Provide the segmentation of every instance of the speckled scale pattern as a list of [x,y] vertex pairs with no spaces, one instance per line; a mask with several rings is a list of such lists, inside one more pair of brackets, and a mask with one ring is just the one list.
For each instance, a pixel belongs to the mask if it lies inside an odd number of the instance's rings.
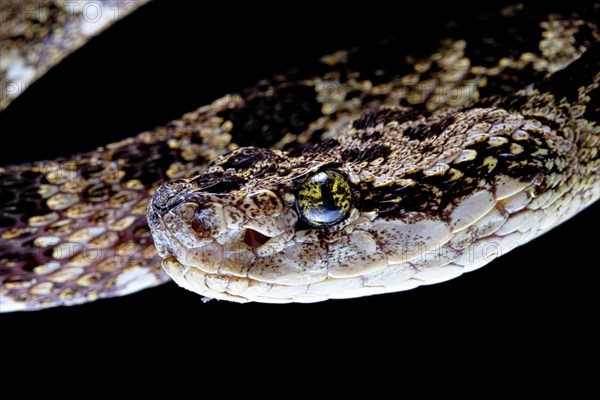
[[[0,178],[3,182],[2,201],[0,208],[0,273],[2,279],[2,296],[26,305],[33,298],[32,307],[46,307],[62,304],[75,304],[117,294],[122,294],[164,282],[167,278],[160,269],[160,259],[156,254],[147,226],[145,214],[150,195],[159,184],[170,179],[194,176],[203,169],[204,164],[231,149],[230,136],[225,133],[227,127],[222,118],[215,116],[219,111],[232,105],[221,99],[217,106],[187,114],[180,120],[171,122],[165,126],[95,151],[64,160],[0,167]],[[44,290],[35,289],[41,284]]]
[[51,68],[100,32],[149,1],[150,0],[128,0],[72,1],[28,0],[12,1],[8,0],[0,3],[0,17],[2,21],[0,25],[0,88],[1,92],[0,103],[0,111],[7,107],[9,103],[24,91],[27,87]]
[[[219,252],[196,254],[179,249],[186,260],[173,259],[169,232],[159,233],[159,253],[166,258],[164,268],[186,288],[202,287],[219,297],[265,301],[317,301],[328,298],[334,277],[344,288],[334,298],[405,289],[459,274],[477,264],[460,262],[463,248],[498,231],[515,236],[517,232],[531,232],[534,219],[546,229],[557,222],[537,212],[550,206],[570,209],[556,215],[571,215],[597,197],[597,114],[581,106],[597,95],[597,76],[582,82],[576,99],[563,100],[552,95],[554,84],[535,86],[541,79],[570,64],[600,39],[593,11],[539,12],[514,6],[475,24],[451,28],[445,38],[410,54],[393,39],[373,48],[336,52],[305,68],[264,81],[238,94],[227,95],[166,125],[72,159],[0,168],[0,180],[12,190],[2,192],[0,207],[0,270],[3,311],[40,308],[124,294],[165,281],[143,214],[158,186],[170,179],[182,179],[159,191],[152,204],[159,208],[179,210],[166,223],[177,227],[181,243],[207,243],[236,256],[223,259],[221,266],[202,272],[181,265],[198,257],[221,257]],[[294,212],[294,192],[309,174],[322,168],[335,168],[344,173],[353,188],[356,206],[341,225],[326,231],[305,229]],[[432,237],[445,243],[442,250],[453,257],[436,276],[427,260],[412,261],[397,252],[390,232],[402,228],[417,235],[426,228]],[[246,241],[240,221],[272,240],[254,234],[252,251],[229,244]],[[212,222],[215,238],[199,235],[204,223],[192,204],[205,204],[199,215]],[[259,198],[278,198],[277,210],[256,206],[255,191],[267,190]],[[504,26],[505,30],[474,36],[488,24]],[[467,204],[476,205],[480,225],[464,211]],[[277,254],[289,243],[303,243],[281,258]],[[149,222],[154,231],[162,223],[150,213]],[[581,197],[560,207],[557,198]],[[355,270],[361,259],[366,261],[363,272]],[[329,252],[338,264],[321,258]],[[514,39],[527,36],[527,46]],[[555,189],[566,182],[570,191]],[[306,267],[306,260],[317,260],[311,268]],[[195,191],[193,201],[183,194]],[[278,219],[264,217],[270,210]]]
[[[586,102],[586,97],[597,85],[597,76],[573,104],[563,99],[557,104],[553,94],[530,88],[512,94],[525,100],[498,98],[495,107],[443,109],[419,118],[407,119],[401,109],[383,109],[365,114],[331,141],[285,159],[278,151],[256,150],[239,150],[219,159],[210,167],[201,187],[191,182],[179,196],[189,208],[203,203],[218,211],[225,204],[235,207],[238,198],[251,197],[254,189],[269,190],[284,201],[298,192],[303,182],[321,169],[334,168],[344,173],[353,185],[356,199],[353,211],[345,222],[322,229],[310,229],[294,221],[271,234],[267,243],[250,244],[216,235],[218,260],[232,252],[245,254],[242,270],[197,258],[206,244],[192,237],[182,241],[180,233],[188,223],[177,205],[162,211],[161,218],[149,208],[149,215],[156,215],[158,223],[150,225],[164,251],[167,272],[181,285],[205,296],[238,301],[309,302],[402,290],[441,281],[480,267],[498,255],[527,242],[597,199],[597,176],[590,170],[599,168],[597,157],[581,157],[568,132],[578,130],[582,137],[589,138],[598,133],[597,127],[582,120],[576,104]],[[245,213],[243,227],[257,231],[277,221],[280,211],[274,213],[261,206],[262,213]],[[561,132],[554,131],[531,116],[543,108],[554,110],[553,119],[560,122]],[[224,193],[206,184],[212,180],[237,180],[236,187]],[[362,153],[353,149],[374,149],[385,145],[387,150],[366,159]],[[264,174],[262,163],[271,164],[277,159],[277,170]],[[269,243],[281,241],[285,235],[287,240],[276,249],[264,249]],[[499,108],[503,104],[522,104],[518,110]],[[572,68],[588,68],[583,58]],[[591,168],[580,178],[577,168]],[[220,279],[218,288],[208,284],[213,279]],[[328,287],[330,292],[314,291],[315,287]],[[230,279],[235,280],[235,289],[229,290]],[[259,294],[249,287],[262,286]],[[346,292],[348,280],[352,289]],[[247,288],[240,289],[241,280]]]
[[[345,69],[362,54],[343,51],[322,59],[326,65],[338,66],[339,71],[330,71],[314,81],[325,117],[312,123],[313,132],[291,133],[271,150],[236,151],[216,160],[202,180],[202,188],[191,181],[185,191],[177,195],[186,206],[175,205],[159,212],[150,207],[151,229],[165,259],[165,270],[180,285],[209,298],[282,303],[319,301],[391,292],[443,281],[483,266],[496,257],[536,237],[598,199],[598,157],[595,148],[598,136],[597,113],[586,107],[599,84],[597,36],[580,47],[573,39],[574,27],[593,26],[583,21],[571,21],[552,13],[546,21],[538,19],[541,37],[557,40],[562,48],[555,52],[556,43],[541,39],[537,54],[500,45],[494,47],[497,55],[501,48],[509,50],[492,65],[472,65],[466,56],[469,43],[463,39],[442,41],[439,51],[423,60],[414,60],[414,73],[399,77],[388,76],[378,88],[359,79],[361,72]],[[343,173],[354,188],[354,207],[345,220],[318,230],[292,218],[287,224],[267,209],[262,214],[240,212],[245,223],[228,227],[234,235],[212,234],[199,241],[195,234],[184,233],[188,223],[184,211],[199,205],[225,214],[224,205],[234,210],[239,200],[253,196],[254,190],[268,190],[283,201],[291,212],[304,181],[329,168]],[[210,180],[238,182],[226,192],[212,190]],[[266,238],[248,243],[243,232],[264,231]],[[577,93],[565,97],[563,80],[576,82]],[[493,95],[482,99],[479,90],[494,82]],[[522,16],[520,6],[504,11],[505,16]],[[272,231],[264,228],[281,221],[280,229]],[[241,262],[227,263],[234,253]],[[354,95],[346,101],[330,101],[344,98],[349,92]],[[445,96],[448,90],[457,90],[457,96]],[[568,69],[553,78],[552,74],[564,67]],[[536,19],[516,18],[531,23]],[[281,154],[277,148],[291,151]],[[524,74],[513,74],[515,68]]]

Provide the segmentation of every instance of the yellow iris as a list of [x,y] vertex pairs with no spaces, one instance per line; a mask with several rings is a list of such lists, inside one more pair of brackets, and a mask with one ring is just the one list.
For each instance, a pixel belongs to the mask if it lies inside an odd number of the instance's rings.
[[343,175],[333,170],[329,170],[319,172],[313,175],[304,182],[299,190],[297,198],[297,207],[301,217],[311,226],[319,228],[333,225],[346,216],[351,206],[352,195],[350,187]]

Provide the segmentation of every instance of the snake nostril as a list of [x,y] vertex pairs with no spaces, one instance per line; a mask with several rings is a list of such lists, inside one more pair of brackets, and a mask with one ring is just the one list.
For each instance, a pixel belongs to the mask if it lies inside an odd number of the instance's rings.
[[178,196],[190,186],[185,180],[177,180],[168,182],[157,189],[153,197],[152,204],[159,212],[165,212],[172,208],[181,202],[181,196]]
[[159,187],[155,193],[153,199],[153,206],[157,209],[163,211],[167,204],[168,204],[168,200],[170,199],[170,190],[164,187]]

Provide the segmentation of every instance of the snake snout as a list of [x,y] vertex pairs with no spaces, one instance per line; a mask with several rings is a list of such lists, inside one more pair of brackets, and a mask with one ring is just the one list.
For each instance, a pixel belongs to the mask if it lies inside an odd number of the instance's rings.
[[157,212],[163,214],[181,203],[184,199],[184,194],[190,187],[189,183],[185,180],[177,180],[168,182],[157,189],[152,200],[152,205]]

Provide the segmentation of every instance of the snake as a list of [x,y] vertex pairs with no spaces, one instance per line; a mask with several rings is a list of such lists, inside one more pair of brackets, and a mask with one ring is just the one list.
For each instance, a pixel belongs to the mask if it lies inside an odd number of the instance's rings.
[[[314,302],[396,292],[445,281],[477,269],[568,220],[600,197],[599,63],[600,55],[599,4],[540,6],[517,4],[474,20],[448,27],[445,36],[408,53],[398,38],[390,37],[372,46],[338,51],[307,65],[261,81],[237,93],[228,94],[156,129],[71,157],[0,167],[0,312],[11,312],[77,304],[128,294],[172,280],[206,299],[267,303]],[[70,9],[65,2],[29,2],[45,12],[27,20],[15,9],[2,10],[9,17],[1,32],[3,61],[0,70],[3,109],[28,85],[117,19],[90,26],[86,6],[113,13],[115,4],[125,10],[124,2],[86,2],[80,9]],[[135,10],[130,6],[119,18]]]

